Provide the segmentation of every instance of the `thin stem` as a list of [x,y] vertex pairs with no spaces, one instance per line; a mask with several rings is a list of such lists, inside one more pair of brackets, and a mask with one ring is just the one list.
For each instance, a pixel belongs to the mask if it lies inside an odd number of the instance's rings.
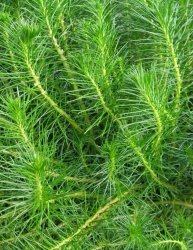
[[[72,72],[66,58],[64,50],[61,48],[59,43],[56,37],[55,36],[50,23],[49,18],[47,14],[46,6],[44,4],[42,0],[41,4],[42,4],[43,13],[47,27],[49,36],[52,41],[54,47],[64,67],[64,68],[71,79],[71,80],[73,79]],[[90,125],[90,121],[88,115],[86,111],[86,107],[81,98],[81,94],[80,96],[79,91],[77,84],[73,81],[73,85],[72,83],[75,93],[76,91],[77,99],[79,100],[81,109],[83,112],[85,118],[86,124]],[[64,24],[64,22],[62,22],[62,29],[65,29]],[[60,21],[61,19],[61,14],[60,16]]]
[[163,30],[164,35],[166,40],[168,49],[171,57],[175,73],[176,83],[177,83],[176,88],[175,104],[176,112],[178,113],[180,109],[180,105],[181,91],[183,82],[182,77],[180,70],[179,62],[178,61],[178,57],[176,53],[175,48],[174,42],[170,35],[170,33],[168,29],[168,25],[166,24],[164,19],[162,15],[161,15],[157,6],[155,4],[155,7],[158,13],[160,20],[160,24]]
[[[12,50],[10,46],[10,37],[8,32],[6,30],[4,33],[4,37],[5,43],[7,46],[8,52],[10,56],[11,61],[14,72],[14,73],[19,75],[20,72],[19,72],[17,64],[15,62],[15,55]],[[22,84],[25,84],[23,80],[22,79],[20,80]]]
[[166,38],[171,55],[173,64],[174,66],[176,79],[177,83],[176,90],[176,101],[175,99],[176,105],[176,111],[178,112],[180,108],[180,101],[181,95],[182,83],[183,83],[181,74],[179,65],[178,64],[178,58],[176,54],[173,42],[170,38],[168,34],[166,34]]
[[94,198],[98,199],[99,198],[97,194],[96,196],[95,194],[82,191],[78,192],[77,192],[66,194],[64,193],[56,195],[56,198],[54,199],[48,200],[47,203],[53,203],[58,199],[62,198],[63,199],[72,199],[76,198],[85,200],[87,198]]
[[159,112],[156,107],[151,101],[149,97],[144,93],[143,94],[148,104],[151,108],[153,112],[156,122],[157,130],[156,134],[155,149],[157,149],[161,142],[161,139],[163,130],[163,126],[161,118]]
[[108,170],[109,170],[109,173],[108,173],[110,181],[113,182],[115,181],[116,175],[116,155],[114,151],[115,150],[111,150],[110,155],[110,162]]
[[29,232],[24,234],[23,234],[10,238],[0,241],[0,245],[2,245],[6,243],[9,244],[9,242],[14,242],[19,241],[19,240],[28,236],[30,236],[37,233],[35,230],[37,228],[33,229]]
[[115,247],[118,247],[126,245],[128,242],[124,241],[120,242],[114,243],[110,243],[102,244],[98,246],[93,248],[92,250],[99,250],[104,248],[108,248],[106,247],[113,249],[115,249]]
[[188,250],[187,246],[183,243],[185,242],[174,240],[164,240],[162,241],[157,242],[159,243],[152,244],[155,245],[169,244],[173,244],[171,243],[176,244],[182,247],[180,248],[183,250]]
[[100,89],[98,85],[92,77],[88,74],[87,76],[93,85],[96,91],[100,101],[106,113],[109,114],[114,121],[118,121],[117,117],[114,114],[111,110],[107,105]]
[[[95,179],[85,178],[83,177],[81,178],[69,176],[64,176],[63,180],[66,181],[70,181],[84,183],[94,183],[98,181]],[[61,178],[61,174],[55,173],[56,172],[52,172],[48,173],[48,176],[53,177],[58,177],[60,176]]]
[[26,47],[26,63],[28,70],[30,74],[30,75],[34,81],[34,85],[39,91],[43,97],[50,105],[53,109],[67,120],[78,132],[83,133],[83,131],[77,123],[71,118],[69,114],[64,111],[64,110],[60,108],[56,102],[52,99],[44,89],[40,81],[40,79],[38,75],[36,73],[28,57],[28,50]]
[[39,176],[37,172],[35,177],[36,183],[37,190],[36,188],[36,193],[38,197],[38,200],[41,205],[43,205],[43,188],[40,176]]
[[100,101],[103,107],[107,114],[111,117],[113,121],[117,123],[124,136],[127,138],[128,143],[138,157],[140,161],[145,167],[149,172],[153,179],[159,184],[168,188],[173,188],[172,186],[159,179],[157,175],[153,170],[150,162],[147,160],[140,147],[138,147],[130,135],[129,137],[127,133],[123,127],[123,125],[119,118],[113,113],[106,103],[102,93],[98,85],[93,78],[89,75],[88,76],[88,77],[95,88]]
[[127,197],[130,193],[130,191],[124,193],[120,196],[115,198],[110,201],[104,206],[98,209],[98,211],[92,216],[87,220],[86,221],[84,224],[79,227],[77,231],[68,237],[66,238],[56,245],[53,247],[49,249],[51,250],[55,250],[59,249],[65,245],[66,245],[74,240],[75,237],[79,235],[84,231],[89,228],[97,221],[101,219],[101,217],[118,203],[123,199]]
[[172,206],[177,205],[182,206],[188,208],[193,209],[193,204],[187,202],[174,200],[172,201],[162,201],[157,203],[160,204],[167,204],[165,205],[169,204],[167,205],[174,205]]

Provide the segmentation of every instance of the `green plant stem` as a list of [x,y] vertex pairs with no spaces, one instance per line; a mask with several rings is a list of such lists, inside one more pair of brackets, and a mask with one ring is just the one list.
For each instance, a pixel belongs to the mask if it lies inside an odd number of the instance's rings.
[[178,61],[178,57],[175,50],[175,47],[173,39],[171,37],[170,33],[168,29],[167,23],[166,25],[164,18],[159,14],[159,10],[155,3],[155,7],[159,16],[160,20],[160,24],[163,30],[164,35],[167,43],[168,50],[172,60],[173,67],[174,67],[176,82],[177,83],[176,88],[175,105],[176,112],[178,115],[180,108],[181,95],[182,83],[183,83],[182,76],[180,71],[180,67]]
[[183,83],[181,74],[179,65],[178,64],[178,60],[175,50],[173,42],[170,38],[170,37],[166,32],[165,34],[167,42],[170,52],[172,60],[174,67],[176,79],[177,84],[176,89],[176,99],[175,101],[176,105],[175,107],[176,109],[178,113],[180,109],[180,107],[181,91],[182,87],[182,83]]
[[106,112],[112,119],[113,121],[117,123],[124,136],[126,137],[129,145],[138,157],[140,161],[148,171],[152,177],[156,182],[162,186],[166,187],[170,189],[173,188],[172,186],[159,179],[157,175],[153,170],[151,165],[148,161],[145,156],[142,152],[140,147],[138,147],[130,135],[129,137],[128,135],[123,127],[123,126],[122,122],[118,118],[111,110],[106,103],[102,93],[98,85],[93,78],[89,75],[88,76],[88,77],[95,88],[101,104]]
[[[8,32],[6,31],[4,31],[4,39],[7,46],[10,57],[12,63],[13,69],[15,73],[15,74],[19,74],[20,73],[17,65],[15,62],[15,55],[12,50],[10,46],[10,37]],[[23,85],[25,84],[23,80],[22,79],[20,80]]]
[[115,249],[117,247],[122,247],[128,243],[129,242],[123,241],[122,242],[112,243],[106,243],[105,245],[105,243],[91,249],[94,250],[99,250],[105,248],[105,249],[108,248]]
[[36,233],[35,229],[32,229],[30,232],[17,236],[7,239],[0,241],[0,245],[2,245],[6,243],[7,244],[9,244],[9,242],[16,242],[16,241],[20,239],[18,238],[26,238],[24,237],[32,235]]
[[64,193],[56,195],[56,198],[54,199],[48,200],[47,203],[53,203],[57,200],[61,198],[64,199],[81,199],[85,200],[87,198],[97,198],[98,200],[99,196],[95,195],[95,194],[82,191],[78,191],[80,192],[76,192],[67,194]]
[[[70,181],[84,183],[95,183],[98,181],[95,179],[85,178],[83,177],[81,178],[69,176],[64,176],[63,180],[66,181]],[[52,177],[58,177],[62,175],[54,172],[51,172],[47,174],[49,175],[47,176]]]
[[165,203],[165,205],[182,206],[186,208],[193,209],[193,204],[187,202],[174,200],[172,201],[162,201],[157,203],[157,204],[161,204],[164,205]]
[[36,73],[28,57],[28,50],[26,47],[27,52],[26,57],[26,63],[29,73],[32,78],[34,82],[34,86],[38,89],[43,98],[48,102],[53,109],[63,117],[71,124],[73,128],[77,130],[78,132],[83,133],[83,131],[77,123],[71,118],[69,114],[67,114],[64,110],[60,108],[56,102],[52,99],[44,89],[40,81],[40,79],[38,75]]
[[[64,68],[71,79],[72,81],[73,79],[72,72],[66,58],[64,50],[61,48],[59,43],[56,37],[55,36],[50,23],[49,18],[47,14],[46,6],[44,4],[42,0],[41,4],[42,3],[43,14],[45,18],[45,20],[50,38],[57,53],[64,67]],[[74,90],[76,93],[77,98],[79,101],[81,109],[84,115],[86,124],[90,125],[90,120],[86,111],[86,107],[82,100],[81,96],[79,93],[79,89],[76,83],[73,80],[73,86]],[[62,29],[65,29],[64,24],[62,21]],[[60,19],[61,21],[61,17],[60,15]]]
[[104,206],[98,209],[98,211],[92,216],[87,220],[86,221],[84,224],[79,227],[77,231],[54,246],[49,249],[51,250],[55,250],[60,249],[65,245],[66,245],[74,240],[75,237],[81,234],[87,229],[88,229],[97,221],[101,219],[101,217],[118,203],[123,199],[125,199],[129,195],[131,191],[128,191],[122,194],[122,195],[111,200]]
[[158,245],[169,244],[173,244],[171,243],[176,244],[180,246],[182,250],[188,250],[187,246],[183,243],[185,242],[174,240],[162,240],[164,241],[160,241],[152,245]]
[[155,146],[154,144],[155,149],[157,149],[161,142],[162,135],[163,131],[163,126],[161,118],[159,112],[155,106],[151,101],[149,97],[144,92],[143,94],[148,104],[151,108],[153,112],[156,122],[157,130],[156,137]]

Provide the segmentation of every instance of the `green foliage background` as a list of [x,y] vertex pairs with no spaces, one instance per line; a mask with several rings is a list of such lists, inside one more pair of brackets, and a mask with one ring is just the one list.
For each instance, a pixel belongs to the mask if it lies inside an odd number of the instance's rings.
[[2,0],[0,4],[0,249],[11,250],[69,250],[126,249],[130,250],[193,249],[193,142],[192,137],[193,107],[192,102],[193,34],[193,0],[25,0]]

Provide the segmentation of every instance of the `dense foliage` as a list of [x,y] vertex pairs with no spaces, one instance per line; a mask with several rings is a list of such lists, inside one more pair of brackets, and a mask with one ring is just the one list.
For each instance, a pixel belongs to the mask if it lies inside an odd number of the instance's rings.
[[192,0],[1,0],[0,7],[0,249],[4,250],[85,250],[110,249],[125,250],[193,249],[193,125],[193,87],[192,83],[193,63],[193,11]]

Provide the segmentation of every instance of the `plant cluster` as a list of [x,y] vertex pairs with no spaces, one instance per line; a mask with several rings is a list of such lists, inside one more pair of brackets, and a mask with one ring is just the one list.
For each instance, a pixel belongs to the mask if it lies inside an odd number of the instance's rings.
[[146,250],[184,250],[193,249],[193,142],[192,138],[193,128],[192,70],[193,66],[193,9],[192,0],[9,0],[2,0],[0,4],[0,249],[5,250]]

